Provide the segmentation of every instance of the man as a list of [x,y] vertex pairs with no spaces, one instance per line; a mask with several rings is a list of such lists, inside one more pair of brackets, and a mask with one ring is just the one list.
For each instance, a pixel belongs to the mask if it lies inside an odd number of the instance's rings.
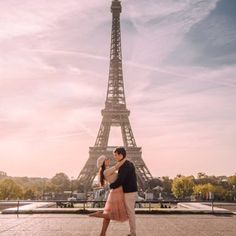
[[[118,177],[116,181],[110,184],[110,188],[114,189],[119,187],[121,186],[123,187],[125,202],[126,207],[129,220],[130,230],[130,236],[135,236],[136,234],[135,212],[135,204],[137,193],[137,179],[136,175],[135,168],[132,162],[126,160],[123,165],[119,168],[118,175]],[[122,161],[126,156],[126,152],[125,148],[121,147],[118,147],[113,151],[114,157],[117,162]]]

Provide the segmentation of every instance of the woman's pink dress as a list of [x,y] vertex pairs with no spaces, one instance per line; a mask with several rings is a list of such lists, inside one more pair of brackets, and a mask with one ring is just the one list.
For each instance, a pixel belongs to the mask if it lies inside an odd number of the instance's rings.
[[115,189],[111,189],[106,202],[103,213],[107,215],[109,219],[124,222],[122,221],[126,221],[128,218],[128,217],[125,204],[123,188],[121,187],[119,187]]
[[[125,221],[129,218],[128,217],[125,204],[124,194],[122,186],[115,189],[111,189],[108,196],[104,209],[103,214],[107,215],[108,218],[112,220],[121,221]],[[111,168],[105,170],[104,173],[105,178],[109,183],[114,182],[117,178],[118,175],[117,174],[115,167],[111,167]]]

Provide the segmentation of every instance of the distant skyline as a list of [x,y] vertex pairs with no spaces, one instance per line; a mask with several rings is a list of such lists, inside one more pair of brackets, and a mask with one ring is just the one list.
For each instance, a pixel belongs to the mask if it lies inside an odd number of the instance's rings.
[[[195,175],[199,172],[204,172],[210,175],[233,175],[236,170],[236,2],[232,0],[191,1],[181,0],[122,0],[121,29],[124,80],[127,108],[131,111],[130,120],[132,129],[138,146],[142,147],[143,159],[153,176]],[[95,0],[86,1],[66,0],[57,1],[27,0],[0,1],[0,170],[12,176],[52,177],[60,171],[77,178],[89,156],[89,147],[94,145],[101,120],[101,110],[105,105],[108,78],[111,28],[111,15],[110,11],[111,1]],[[121,132],[114,128],[111,133],[110,145],[121,145]]]

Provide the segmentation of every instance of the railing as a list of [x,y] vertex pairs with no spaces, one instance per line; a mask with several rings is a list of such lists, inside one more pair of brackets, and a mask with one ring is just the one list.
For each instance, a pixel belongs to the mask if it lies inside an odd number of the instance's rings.
[[[81,206],[76,208],[82,209],[83,213],[94,208],[97,206],[96,208],[102,208],[105,204],[106,201],[88,200],[69,200],[71,201],[65,200],[0,200],[1,205],[9,203],[10,204],[14,204],[14,207],[16,207],[16,211],[17,215],[19,213],[19,209],[21,205],[27,205],[27,203],[38,203],[36,202],[54,203],[59,207],[69,207],[69,203],[73,208],[75,204],[81,204]],[[229,204],[234,204],[234,206],[236,206],[236,202],[228,202],[212,201],[214,200],[208,201],[198,201],[176,200],[149,200],[147,201],[136,201],[136,205],[135,203],[136,208],[143,209],[146,211],[150,212],[156,209],[160,209],[162,205],[163,206],[170,206],[171,208],[179,203],[204,203],[211,206],[212,212],[213,214],[214,212],[214,206],[216,205]],[[159,207],[156,205],[160,203]]]

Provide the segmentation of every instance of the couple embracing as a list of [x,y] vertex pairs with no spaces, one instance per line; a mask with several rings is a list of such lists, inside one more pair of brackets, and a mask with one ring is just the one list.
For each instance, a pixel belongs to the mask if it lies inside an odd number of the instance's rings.
[[130,236],[136,236],[135,211],[135,204],[137,193],[137,179],[134,165],[126,157],[126,150],[122,147],[117,147],[113,152],[114,157],[117,162],[115,166],[110,167],[110,161],[107,157],[103,155],[98,158],[97,163],[97,167],[100,168],[99,172],[100,182],[102,186],[105,186],[105,182],[109,182],[110,190],[103,212],[99,211],[88,215],[94,217],[99,217],[103,218],[103,223],[101,232],[100,236],[105,236],[108,227],[111,219],[112,220],[123,222],[129,219],[130,232]]

